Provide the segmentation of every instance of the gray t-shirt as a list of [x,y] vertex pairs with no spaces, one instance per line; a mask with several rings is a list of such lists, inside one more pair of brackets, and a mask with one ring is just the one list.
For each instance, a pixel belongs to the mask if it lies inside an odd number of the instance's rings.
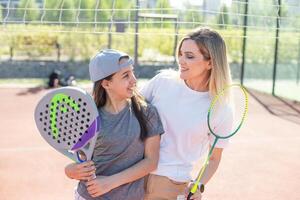
[[[101,119],[101,128],[100,133],[98,136],[94,151],[93,160],[96,166],[96,175],[110,176],[126,169],[136,164],[144,158],[144,143],[140,139],[140,128],[139,123],[130,104],[117,114],[113,114],[106,112],[103,108],[98,111]],[[80,182],[77,190],[80,195],[87,200],[141,200],[144,196],[144,177],[133,182],[126,184],[114,189],[107,193],[96,198],[91,197],[88,193],[84,182]],[[156,108],[149,104],[145,110],[145,115],[147,120],[148,136],[149,137],[165,133],[164,132],[162,124]]]

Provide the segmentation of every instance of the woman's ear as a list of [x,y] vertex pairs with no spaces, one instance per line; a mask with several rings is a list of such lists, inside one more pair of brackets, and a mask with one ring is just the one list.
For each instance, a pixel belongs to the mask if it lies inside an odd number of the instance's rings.
[[212,68],[212,62],[211,58],[208,62],[207,66],[206,67],[207,70],[211,70]]
[[108,80],[104,80],[106,79],[102,80],[101,85],[104,89],[108,90],[110,85],[110,81]]

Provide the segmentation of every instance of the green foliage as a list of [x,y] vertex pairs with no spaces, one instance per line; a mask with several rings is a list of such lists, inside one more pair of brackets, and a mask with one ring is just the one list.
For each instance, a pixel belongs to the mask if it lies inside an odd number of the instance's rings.
[[223,4],[220,9],[220,15],[219,13],[217,22],[220,28],[226,28],[229,23],[229,15],[227,6],[224,4]]
[[[158,9],[162,9],[159,11],[157,11],[157,14],[171,14],[171,11],[166,8],[171,8],[171,6],[169,0],[157,0],[156,3],[156,8]],[[152,19],[152,21],[155,21],[162,20],[166,22],[162,24],[155,24],[154,28],[155,27],[158,27],[169,28],[173,26],[173,19],[164,19],[158,18],[160,19]]]
[[[93,24],[95,20],[98,22],[97,27],[108,27],[111,20],[111,16],[113,16],[114,20],[119,20],[123,21],[128,20],[128,15],[130,11],[124,9],[128,9],[132,7],[133,5],[131,0],[116,0],[118,1],[104,0],[98,1],[98,5],[96,0],[75,0],[74,3],[75,9],[77,9],[76,16],[79,14],[79,21],[88,22],[92,22]],[[79,12],[78,8],[82,9]],[[131,16],[134,17],[134,15]],[[120,10],[117,9],[122,9]]]
[[[200,12],[198,7],[193,5],[188,1],[186,1],[185,3],[184,1],[185,12],[184,10],[181,14],[182,17],[183,15],[183,20],[186,22],[196,22],[200,23],[204,21],[203,12],[202,13]],[[194,28],[194,24],[192,24],[187,26],[185,27],[187,28]]]
[[19,4],[18,5],[17,15],[19,18],[23,18],[26,21],[33,21],[38,19],[40,14],[39,11],[38,4],[37,6],[36,0],[20,0]]
[[[81,21],[84,17],[85,19],[84,21],[94,22],[96,17],[97,22],[107,22],[110,20],[111,10],[108,10],[112,8],[112,1],[108,0],[102,0],[98,2],[98,6],[96,0],[76,0],[76,7],[78,7],[79,3],[81,3],[80,8],[85,9],[89,9],[91,10],[81,11],[80,16]],[[106,26],[105,24],[103,25],[103,24],[99,26]]]
[[[276,16],[278,16],[278,10],[276,6],[278,3],[278,1],[270,0],[251,0],[251,2],[248,9],[249,11],[249,15],[251,15],[250,20],[248,20],[248,25],[265,26],[272,27],[276,26]],[[281,3],[281,16],[283,17],[287,17],[288,13],[288,7],[286,1],[282,0]],[[267,20],[265,18],[259,17],[257,16],[273,16],[273,19]],[[270,5],[274,5],[274,6],[270,6]]]
[[[109,19],[111,12],[110,10],[98,10],[95,12],[94,13],[96,17],[97,22],[108,22],[110,18]],[[111,1],[105,0],[100,2],[102,3],[98,5],[98,8],[96,8],[96,4],[95,3],[95,8],[98,9],[111,9],[112,5],[111,6]],[[99,26],[107,26],[106,24],[102,24]]]
[[46,11],[45,19],[46,21],[57,22],[63,22],[74,21],[76,12],[75,11],[75,5],[73,0],[53,0],[49,1],[46,1],[46,6],[45,4],[46,9],[51,9]]
[[287,1],[282,0],[281,3],[281,17],[287,17],[288,15],[288,6],[286,2]]
[[[139,56],[142,56],[142,53],[147,49],[151,49],[156,51],[163,55],[165,55],[172,56],[173,54],[174,41],[174,37],[172,36],[150,35],[144,34],[146,35],[141,34],[140,38],[139,47]],[[155,32],[155,28],[151,30],[147,29],[141,30],[141,32],[146,32],[148,31]],[[152,59],[155,60],[155,58]],[[167,29],[166,32],[168,31]]]
[[80,8],[81,10],[76,12],[80,12],[79,15],[79,19],[80,21],[93,22],[94,20],[95,11],[96,1],[94,0],[76,0],[75,2],[75,6],[76,8]]
[[[108,39],[107,34],[84,34],[72,33],[68,27],[64,27],[61,31],[69,31],[65,34],[60,32],[48,34],[53,29],[60,30],[57,26],[44,26],[42,32],[37,32],[35,26],[27,26],[30,30],[25,32],[19,32],[12,34],[0,33],[2,40],[3,47],[0,51],[3,54],[9,54],[9,47],[13,47],[16,52],[22,52],[33,58],[39,56],[51,56],[56,60],[56,42],[60,43],[62,50],[62,58],[73,60],[88,60],[97,50],[108,47]],[[246,59],[246,63],[252,66],[272,65],[274,61],[274,32],[269,32],[254,30],[249,30],[247,40]],[[143,52],[150,49],[161,55],[172,56],[174,49],[174,35],[147,34],[163,31],[166,33],[174,33],[174,27],[170,28],[141,28],[139,38],[139,56],[142,56]],[[281,32],[279,42],[278,62],[283,65],[287,63],[291,63],[297,66],[300,42],[294,32]],[[227,46],[229,62],[237,65],[241,65],[242,53],[242,30],[232,29],[228,28],[216,30],[224,37]],[[123,50],[133,56],[134,54],[134,35],[122,34],[112,35],[112,48]],[[187,32],[191,29],[180,29],[179,35]],[[15,31],[18,25],[14,25],[11,29]],[[132,32],[135,30],[129,29],[127,31]],[[31,32],[30,27],[35,30]],[[256,35],[263,36],[263,39]],[[103,31],[107,31],[107,27]],[[86,30],[84,27],[82,31]]]
[[240,25],[244,23],[244,16],[245,8],[244,4],[238,3],[233,3],[231,6],[230,12],[232,13],[231,16],[231,23],[235,25]]
[[[157,0],[156,3],[156,8],[171,8],[171,6],[169,0]],[[161,14],[167,14],[171,12],[167,10],[162,10]]]
[[[134,2],[130,0],[121,0],[123,1],[117,0],[116,2],[115,9],[128,9],[134,6],[136,5],[132,3]],[[128,10],[123,10],[121,11],[113,11],[115,12],[114,14],[114,18],[120,20],[128,20],[127,14],[128,16]]]
[[3,11],[2,10],[3,8],[0,4],[0,21],[2,21],[3,17]]
[[[184,21],[187,22],[196,22],[198,23],[203,22],[203,15],[198,11],[196,7],[192,6],[181,16],[184,16]],[[192,25],[188,27],[190,28],[194,28],[194,24],[191,24]]]
[[26,33],[15,33],[17,34],[12,34],[10,40],[10,46],[17,52],[22,52],[24,53],[31,58],[36,58],[40,56],[47,55],[51,53],[55,50],[58,38],[56,35],[52,35],[47,33],[39,34],[41,33],[30,33],[32,34]]

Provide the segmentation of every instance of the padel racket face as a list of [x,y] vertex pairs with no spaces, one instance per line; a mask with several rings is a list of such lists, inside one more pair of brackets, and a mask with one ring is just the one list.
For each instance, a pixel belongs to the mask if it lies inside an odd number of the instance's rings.
[[73,160],[77,162],[82,162],[91,159],[96,141],[100,128],[100,122],[97,108],[91,96],[84,90],[74,87],[65,87],[63,88],[55,89],[45,95],[37,104],[34,114],[36,125],[41,135],[52,147]]

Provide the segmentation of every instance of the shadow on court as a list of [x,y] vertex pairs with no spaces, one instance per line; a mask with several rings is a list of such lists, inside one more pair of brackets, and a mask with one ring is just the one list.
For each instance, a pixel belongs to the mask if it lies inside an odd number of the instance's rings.
[[248,91],[251,96],[259,103],[271,114],[277,116],[281,118],[295,123],[300,124],[300,103],[295,101],[293,101],[286,99],[277,96],[273,97],[267,94],[262,93],[255,91]]
[[[221,164],[213,179],[208,183],[204,194],[205,200],[294,200],[300,199],[300,192],[299,188],[300,182],[300,136],[299,109],[298,105],[288,101],[252,91],[250,91],[249,112],[245,125],[238,134],[233,137],[229,146],[224,150]],[[34,90],[23,88],[16,89],[0,88],[1,103],[0,108],[0,181],[0,200],[62,200],[73,199],[73,192],[76,182],[65,177],[64,172],[64,166],[70,161],[51,148],[40,136],[35,126],[33,114],[35,106],[39,99],[49,90]]]
[[38,87],[34,87],[26,89],[24,91],[20,91],[20,92],[16,94],[18,95],[29,95],[38,93],[42,91],[43,90],[44,90],[48,89],[43,86],[36,86]]

